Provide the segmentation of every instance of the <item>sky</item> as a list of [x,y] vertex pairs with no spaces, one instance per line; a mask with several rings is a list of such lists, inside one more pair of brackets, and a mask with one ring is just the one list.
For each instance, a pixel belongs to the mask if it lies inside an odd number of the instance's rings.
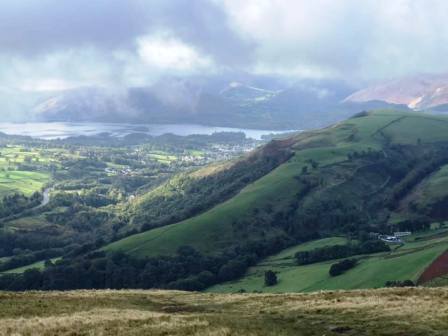
[[86,86],[125,87],[149,85],[162,76],[218,75],[227,71],[233,71],[280,76],[293,79],[310,78],[325,78],[369,81],[425,73],[443,73],[448,71],[448,27],[446,20],[448,1],[442,0],[195,0],[0,0],[0,93],[57,91]]

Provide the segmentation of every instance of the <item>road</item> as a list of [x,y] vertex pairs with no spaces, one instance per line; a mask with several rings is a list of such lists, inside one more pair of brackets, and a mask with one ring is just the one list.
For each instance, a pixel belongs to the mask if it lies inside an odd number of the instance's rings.
[[48,204],[50,200],[50,194],[51,188],[46,188],[45,190],[44,188],[43,195],[42,193],[43,197],[43,198],[40,205],[38,206],[40,207],[44,206]]

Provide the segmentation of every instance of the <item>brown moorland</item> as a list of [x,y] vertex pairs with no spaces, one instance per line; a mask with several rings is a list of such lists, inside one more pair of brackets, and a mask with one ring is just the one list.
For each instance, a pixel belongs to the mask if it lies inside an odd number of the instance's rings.
[[34,292],[19,293],[0,292],[0,335],[212,335],[216,336],[233,335],[382,335],[446,335],[448,328],[448,288],[394,288],[390,289],[343,291],[327,291],[308,294],[208,294],[171,291],[106,291]]

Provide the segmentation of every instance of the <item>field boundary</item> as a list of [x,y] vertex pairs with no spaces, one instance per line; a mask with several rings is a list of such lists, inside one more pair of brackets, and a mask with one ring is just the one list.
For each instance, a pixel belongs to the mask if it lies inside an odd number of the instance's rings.
[[437,257],[423,272],[417,280],[417,284],[423,284],[432,280],[436,278],[441,277],[448,274],[448,250]]

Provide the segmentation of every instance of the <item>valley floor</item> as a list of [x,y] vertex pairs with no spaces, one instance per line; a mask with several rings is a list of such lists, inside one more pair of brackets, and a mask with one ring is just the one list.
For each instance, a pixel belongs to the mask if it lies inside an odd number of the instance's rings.
[[205,294],[170,291],[96,291],[0,293],[0,335],[224,335],[391,335],[445,335],[448,328],[448,288],[402,288],[392,289],[317,292],[310,294]]

